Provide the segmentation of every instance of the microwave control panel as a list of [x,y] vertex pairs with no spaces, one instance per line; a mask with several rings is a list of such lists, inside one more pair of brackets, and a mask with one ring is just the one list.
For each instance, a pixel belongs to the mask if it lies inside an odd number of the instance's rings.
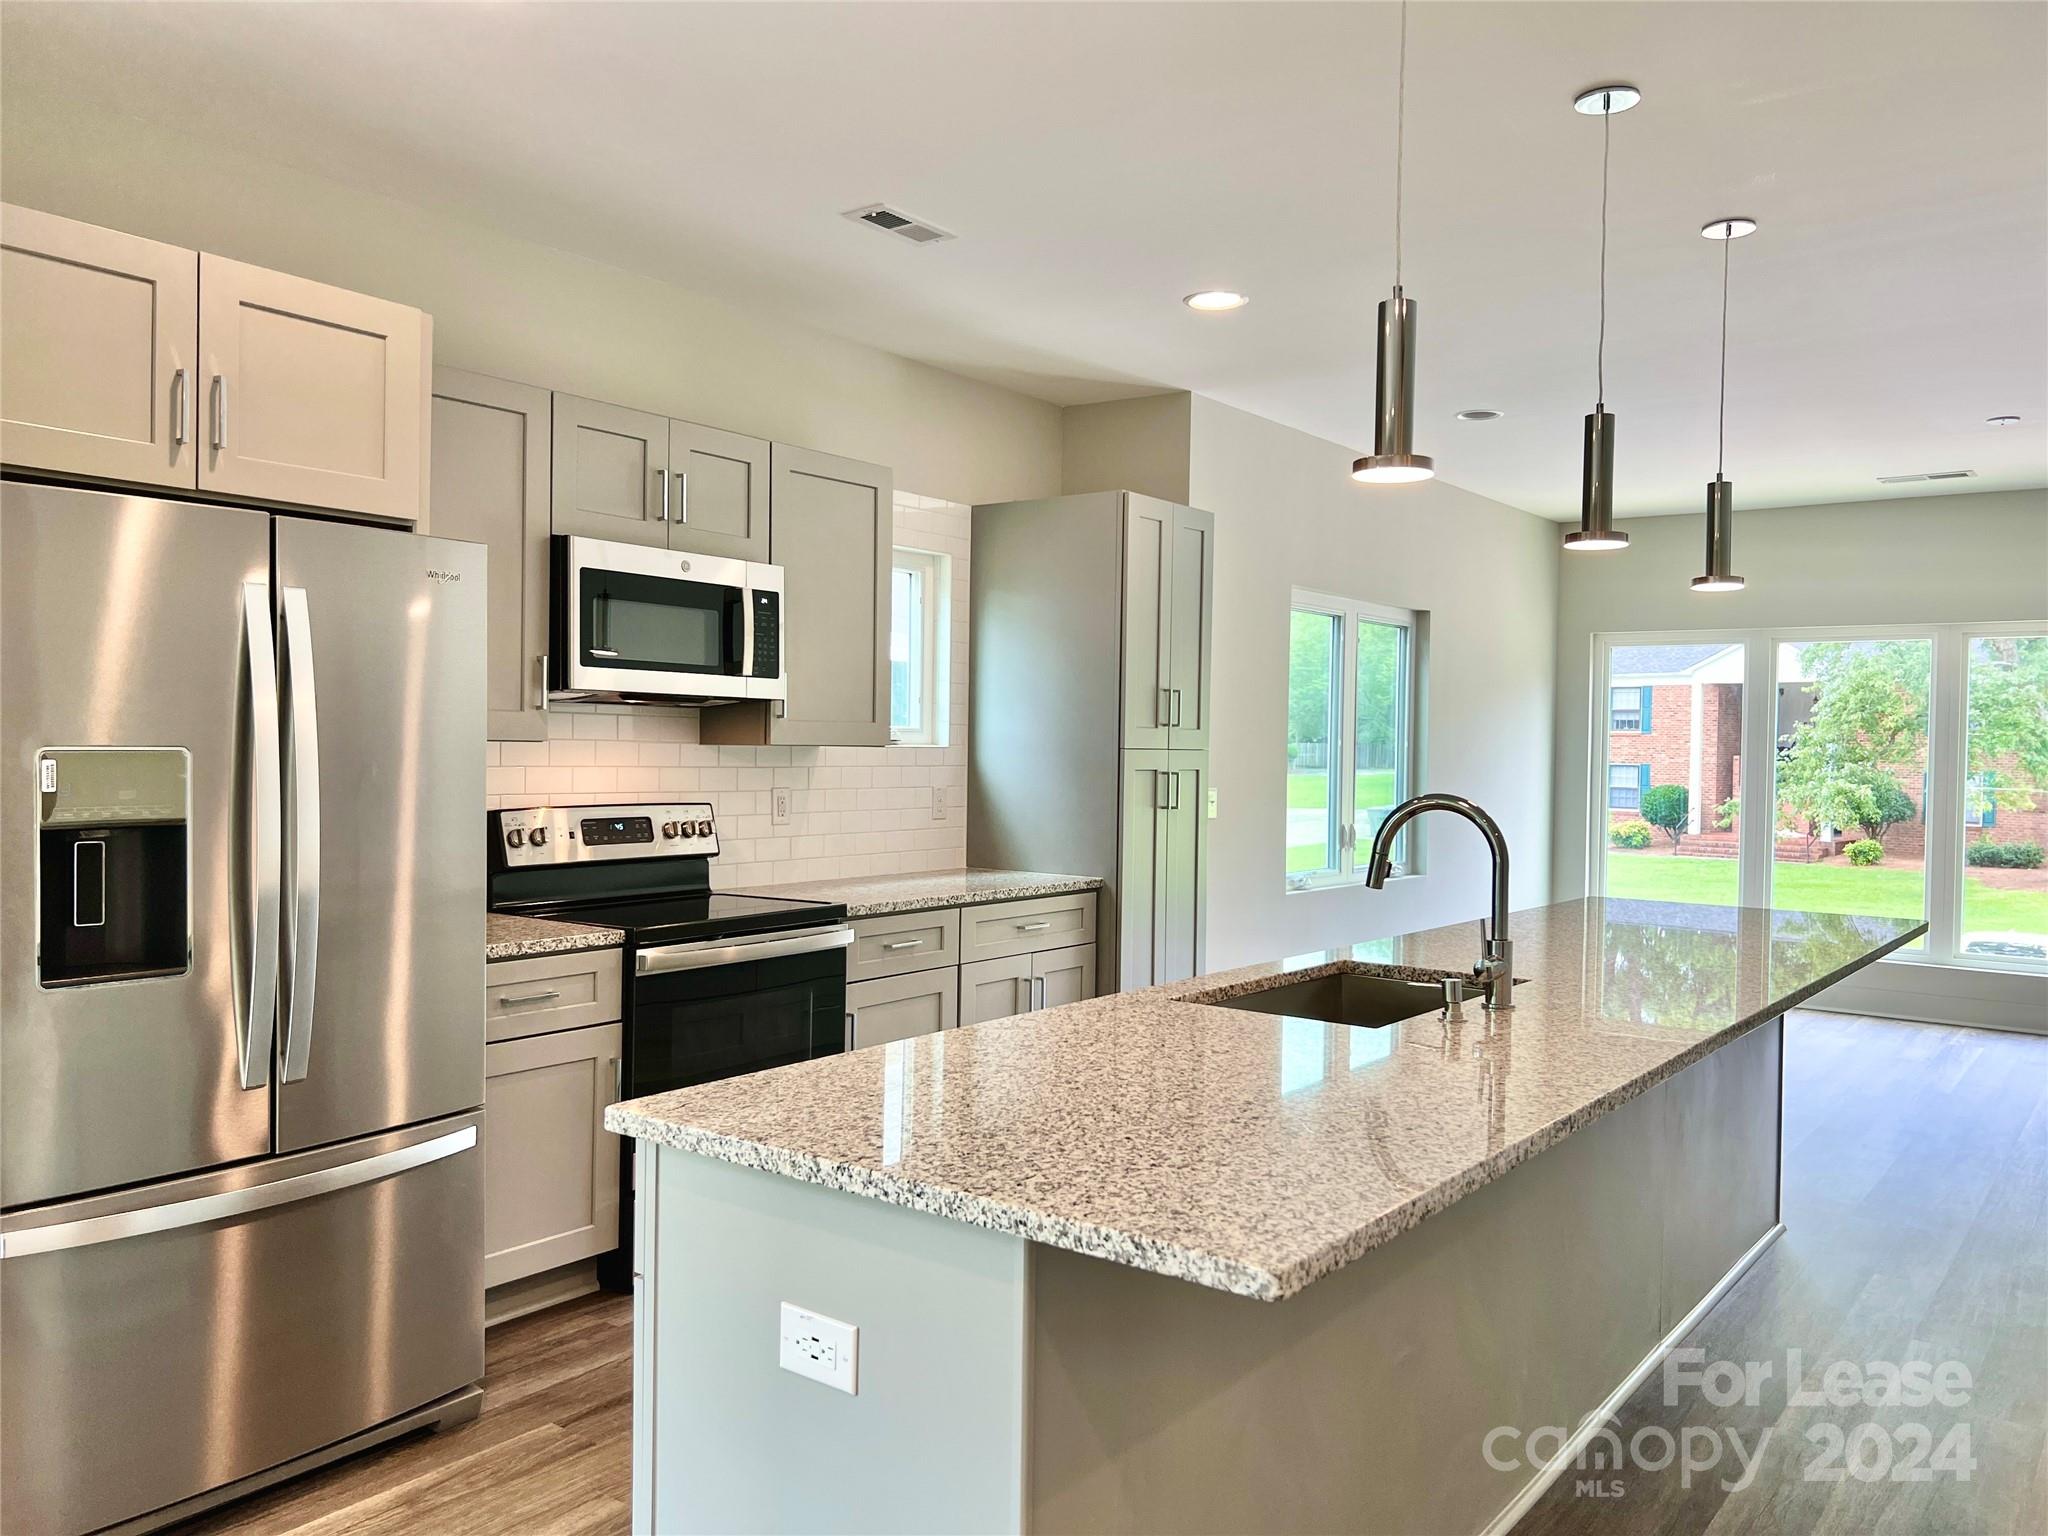
[[749,675],[758,678],[775,678],[781,676],[780,591],[756,590],[750,594],[753,610],[753,654],[750,660]]

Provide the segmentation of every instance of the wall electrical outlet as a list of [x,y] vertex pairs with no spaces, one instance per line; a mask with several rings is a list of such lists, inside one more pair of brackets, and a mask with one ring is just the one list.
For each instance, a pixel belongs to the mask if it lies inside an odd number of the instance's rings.
[[771,825],[788,825],[791,819],[791,789],[786,786],[774,786],[771,793]]
[[784,1369],[850,1394],[857,1394],[858,1328],[785,1302],[780,1306],[779,1365]]
[[934,785],[932,793],[932,820],[943,821],[947,815],[949,795],[946,785]]

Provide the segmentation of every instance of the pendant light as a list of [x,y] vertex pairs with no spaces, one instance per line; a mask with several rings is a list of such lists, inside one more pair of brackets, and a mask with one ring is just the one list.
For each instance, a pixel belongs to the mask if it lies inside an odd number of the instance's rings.
[[1612,116],[1632,108],[1641,100],[1639,90],[1627,84],[1611,84],[1584,91],[1573,100],[1574,109],[1583,115],[1600,115],[1603,121],[1603,142],[1600,217],[1599,304],[1598,339],[1596,345],[1596,407],[1585,419],[1582,467],[1582,505],[1580,529],[1564,535],[1563,548],[1573,552],[1613,551],[1627,548],[1630,536],[1613,528],[1613,486],[1614,418],[1604,405],[1604,348],[1606,313],[1607,218]]
[[1355,460],[1351,478],[1366,483],[1407,483],[1434,478],[1433,459],[1413,452],[1415,305],[1404,297],[1401,281],[1403,168],[1405,141],[1405,66],[1407,3],[1401,4],[1397,78],[1397,133],[1394,223],[1395,271],[1391,298],[1378,305],[1376,407],[1373,454]]
[[1720,344],[1720,380],[1716,476],[1707,489],[1705,559],[1705,572],[1689,583],[1695,592],[1715,593],[1743,590],[1746,579],[1732,573],[1732,537],[1733,485],[1724,478],[1729,251],[1733,241],[1753,233],[1758,226],[1752,218],[1723,218],[1704,225],[1700,232],[1704,238],[1723,242],[1723,277]]

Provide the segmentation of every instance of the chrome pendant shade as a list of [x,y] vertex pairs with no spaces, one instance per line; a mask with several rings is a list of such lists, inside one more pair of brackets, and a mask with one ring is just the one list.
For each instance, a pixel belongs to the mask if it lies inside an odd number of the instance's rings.
[[1581,521],[1578,529],[1563,536],[1563,547],[1570,552],[1616,551],[1629,547],[1629,535],[1613,529],[1613,479],[1615,418],[1604,403],[1605,280],[1606,276],[1608,179],[1612,116],[1636,106],[1642,93],[1631,85],[1617,83],[1592,88],[1574,97],[1573,106],[1578,114],[1602,116],[1603,144],[1600,211],[1599,328],[1596,346],[1596,407],[1585,419],[1582,470]]
[[1352,478],[1366,483],[1400,483],[1428,479],[1434,476],[1433,459],[1413,452],[1414,349],[1416,309],[1397,283],[1390,298],[1378,306],[1377,376],[1374,452],[1353,462]]
[[1405,58],[1407,6],[1402,0],[1397,72],[1397,129],[1394,213],[1395,274],[1391,297],[1378,305],[1375,429],[1373,453],[1354,460],[1352,479],[1373,484],[1408,483],[1434,478],[1434,459],[1413,451],[1413,412],[1415,369],[1415,305],[1404,296],[1401,280],[1403,171],[1405,140]]
[[1729,251],[1733,241],[1753,233],[1757,227],[1754,219],[1729,217],[1710,222],[1700,230],[1702,237],[1723,243],[1723,279],[1721,313],[1716,476],[1707,488],[1704,573],[1689,582],[1693,592],[1722,593],[1743,590],[1746,579],[1732,572],[1733,486],[1724,477],[1727,368],[1727,330],[1729,279]]
[[1703,592],[1724,592],[1742,590],[1746,579],[1732,573],[1732,539],[1733,485],[1718,474],[1707,487],[1705,553],[1705,574],[1691,579],[1692,590]]

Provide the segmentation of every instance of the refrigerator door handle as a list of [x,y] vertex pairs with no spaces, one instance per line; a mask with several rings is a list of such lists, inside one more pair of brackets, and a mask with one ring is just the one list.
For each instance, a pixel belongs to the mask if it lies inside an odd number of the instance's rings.
[[320,877],[320,777],[314,658],[309,608],[304,588],[287,586],[282,589],[285,689],[290,722],[285,753],[291,770],[288,798],[292,824],[286,863],[293,883],[284,949],[288,959],[282,1082],[295,1082],[306,1078],[310,1059],[316,983]]
[[18,1259],[37,1254],[74,1249],[233,1218],[361,1185],[431,1163],[475,1147],[478,1127],[469,1125],[446,1134],[348,1163],[215,1194],[107,1215],[20,1229],[0,1236],[0,1259]]
[[281,865],[281,803],[277,678],[268,583],[252,580],[243,584],[242,597],[249,693],[250,734],[246,839],[248,855],[249,949],[245,965],[236,968],[246,976],[246,989],[236,988],[240,1083],[245,1090],[263,1088],[269,1084],[277,994]]

